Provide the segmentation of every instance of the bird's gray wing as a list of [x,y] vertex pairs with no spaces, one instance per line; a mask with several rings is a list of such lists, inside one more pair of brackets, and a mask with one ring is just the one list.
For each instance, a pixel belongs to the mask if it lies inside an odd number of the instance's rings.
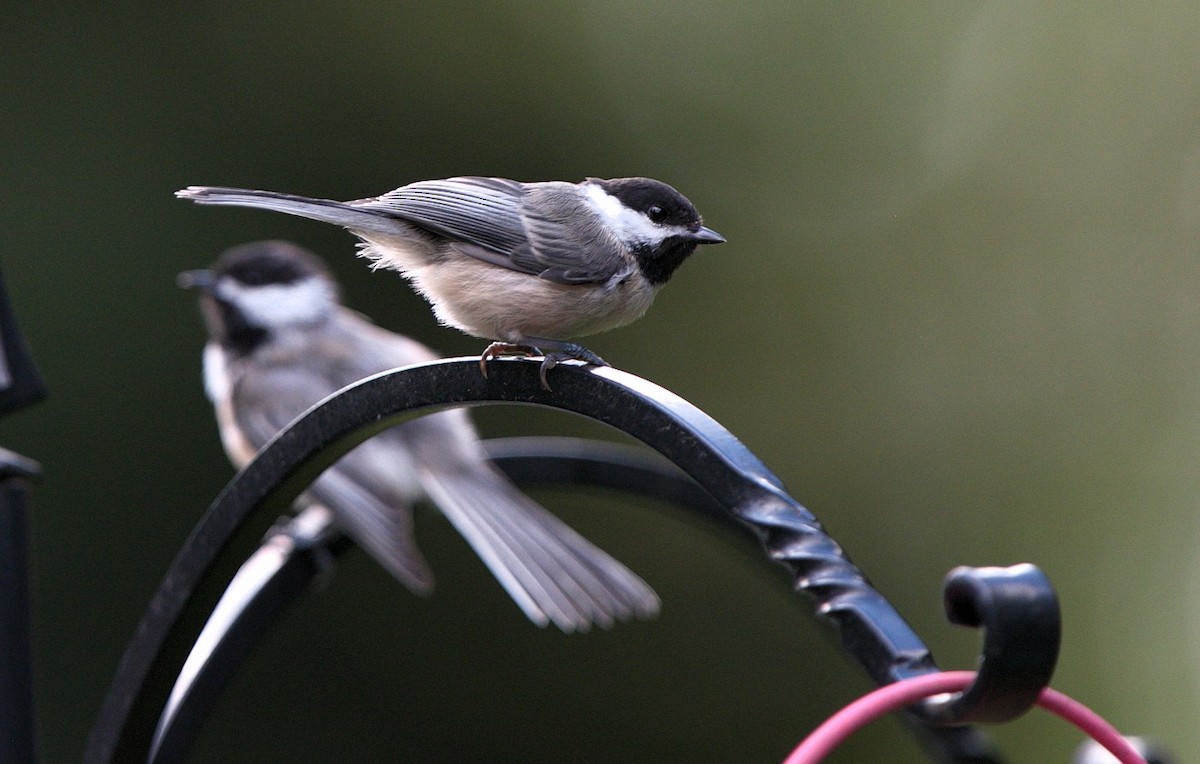
[[[501,178],[459,177],[412,183],[376,198],[349,203],[355,206],[392,215],[448,239],[456,252],[499,266],[566,284],[603,283],[632,269],[620,255],[615,243],[598,225],[594,215],[584,208],[575,194],[546,195],[549,189],[571,190],[570,183],[526,184]],[[532,207],[527,203],[532,196],[540,202]],[[589,242],[585,257],[581,242]]]
[[[389,436],[385,433],[355,449],[324,472],[305,492],[306,500],[328,507],[340,528],[399,580],[415,593],[428,593],[432,588],[432,575],[415,542],[408,496],[398,482],[411,467],[384,442]],[[341,386],[337,381],[314,379],[288,366],[243,376],[232,389],[234,410],[239,426],[252,446],[260,450],[274,435],[321,398],[323,392],[333,392]],[[383,463],[383,469],[373,467]]]
[[526,235],[520,210],[525,193],[525,184],[505,179],[477,177],[460,177],[441,180],[420,181],[401,187],[376,198],[361,200],[350,204],[368,209],[382,211],[457,242],[474,245],[497,255],[506,256],[525,245]]

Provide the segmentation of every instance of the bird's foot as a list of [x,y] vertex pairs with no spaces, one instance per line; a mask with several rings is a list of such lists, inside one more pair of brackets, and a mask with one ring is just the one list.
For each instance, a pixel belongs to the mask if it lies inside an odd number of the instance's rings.
[[539,370],[539,379],[544,390],[551,391],[547,378],[548,371],[556,366],[559,362],[567,360],[579,360],[591,365],[602,366],[609,366],[601,357],[579,344],[539,338],[526,338],[529,342],[534,343],[543,356],[543,361]]
[[543,360],[539,370],[539,380],[544,390],[552,391],[547,379],[547,373],[561,362],[568,360],[579,360],[591,365],[602,366],[610,365],[598,355],[579,344],[541,338],[526,337],[522,343],[503,342],[499,341],[491,343],[482,353],[480,359],[481,372],[487,377],[487,362],[493,358],[504,355],[519,355],[524,357],[542,355]]
[[488,377],[487,362],[497,357],[508,355],[516,355],[524,357],[528,357],[540,354],[540,350],[534,346],[525,344],[497,341],[490,344],[481,354],[479,363],[481,372],[484,377]]

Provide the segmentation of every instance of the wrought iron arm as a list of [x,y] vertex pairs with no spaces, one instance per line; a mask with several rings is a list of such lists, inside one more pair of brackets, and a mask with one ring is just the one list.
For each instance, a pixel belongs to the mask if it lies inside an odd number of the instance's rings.
[[[489,364],[490,377],[481,377],[475,357],[412,366],[368,378],[324,401],[284,431],[220,494],[172,565],[126,651],[91,736],[84,760],[94,762],[145,760],[157,720],[180,668],[205,620],[241,562],[253,552],[267,527],[320,472],[362,441],[395,424],[449,406],[499,402],[546,406],[591,417],[636,437],[680,467],[720,505],[755,532],[772,558],[791,569],[797,588],[816,599],[818,613],[832,621],[843,645],[880,684],[936,669],[925,645],[822,529],[815,517],[787,494],[779,480],[732,435],[700,410],[652,383],[617,370],[565,364],[554,371],[554,392],[540,388],[537,361],[504,358]],[[963,752],[954,761],[998,761],[977,739],[960,734]]]

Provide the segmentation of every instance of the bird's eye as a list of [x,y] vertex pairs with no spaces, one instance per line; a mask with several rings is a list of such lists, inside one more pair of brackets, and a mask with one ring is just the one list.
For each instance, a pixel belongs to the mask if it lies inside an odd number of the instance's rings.
[[660,223],[664,221],[666,217],[666,211],[661,206],[653,205],[647,209],[646,214],[651,221],[655,223]]

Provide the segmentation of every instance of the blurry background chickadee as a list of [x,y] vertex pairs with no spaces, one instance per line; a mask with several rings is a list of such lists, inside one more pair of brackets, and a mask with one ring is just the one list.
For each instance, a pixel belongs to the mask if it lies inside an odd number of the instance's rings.
[[400,271],[431,304],[439,321],[478,337],[495,340],[483,354],[484,360],[500,353],[531,352],[544,356],[542,375],[561,359],[574,358],[604,366],[604,361],[582,346],[565,340],[622,326],[644,315],[657,292],[698,245],[725,242],[720,234],[702,225],[701,217],[689,200],[667,184],[649,178],[588,179],[578,184],[563,182],[523,183],[499,178],[459,177],[412,183],[377,197],[347,202],[308,198],[264,191],[194,186],[178,191],[176,195],[203,204],[259,207],[344,226],[363,241],[362,253],[378,266]]
[[[661,603],[647,583],[518,490],[488,462],[465,411],[455,410],[428,415],[388,430],[356,448],[318,477],[301,500],[330,508],[341,528],[412,591],[425,594],[432,588],[432,576],[413,539],[411,507],[424,497],[431,500],[473,547],[525,614],[539,626],[552,622],[568,633],[629,618],[655,616]],[[240,468],[278,431],[322,398],[369,375],[400,366],[436,359],[435,353],[411,339],[385,331],[340,305],[337,286],[315,255],[282,240],[245,244],[224,252],[211,270],[181,273],[180,284],[199,290],[210,339],[204,350],[204,385],[216,409],[222,443],[232,462]]]

